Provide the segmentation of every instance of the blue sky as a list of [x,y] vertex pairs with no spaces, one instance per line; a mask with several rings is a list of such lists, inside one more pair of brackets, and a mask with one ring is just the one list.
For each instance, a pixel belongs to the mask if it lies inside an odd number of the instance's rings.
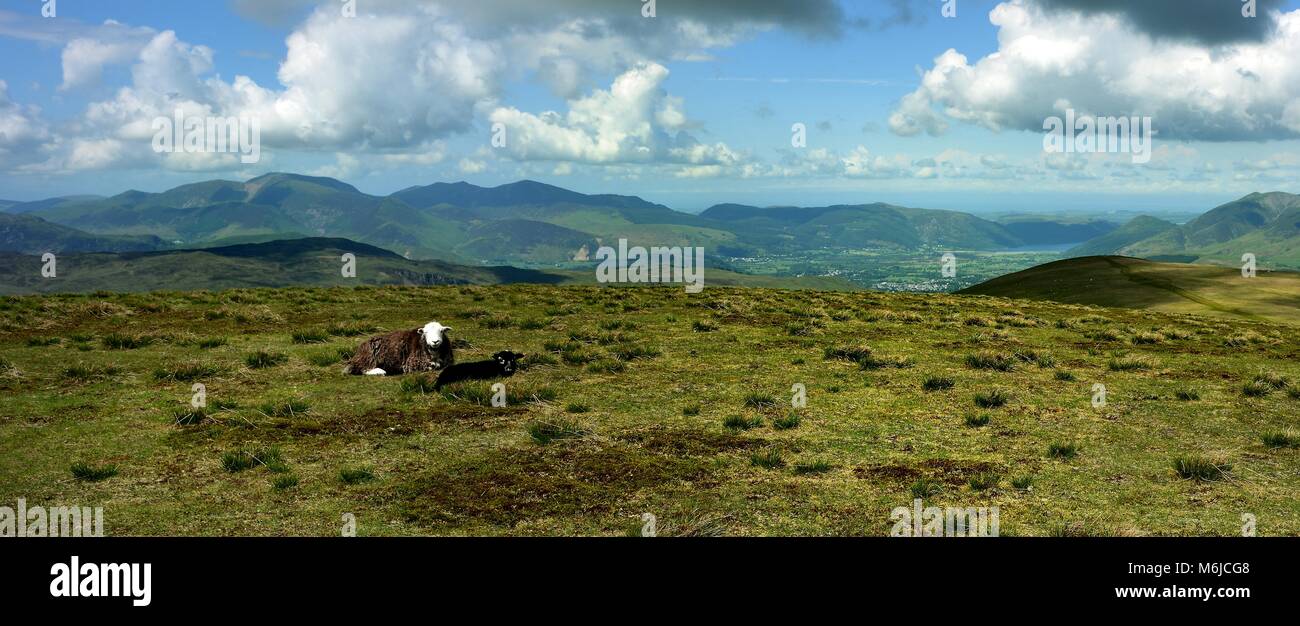
[[[411,2],[356,0],[356,18],[345,15],[342,0],[200,0],[56,0],[56,17],[41,17],[44,0],[0,0],[0,198],[22,200],[79,193],[112,194],[131,188],[152,191],[210,178],[245,179],[271,170],[334,176],[376,195],[430,182],[464,180],[488,186],[527,177],[590,193],[628,193],[691,211],[719,202],[802,205],[882,201],[959,210],[1200,210],[1253,191],[1300,191],[1300,0],[1261,0],[1256,18],[1243,18],[1238,0],[1151,0],[1130,11],[1094,11],[1074,0],[956,1],[957,17],[942,16],[943,0],[767,0],[697,3],[657,0],[655,18],[644,18],[638,0],[474,1]],[[1129,154],[1047,154],[1043,147],[1042,120],[1068,108],[1096,116],[1150,116],[1157,134],[1151,161],[1136,165]],[[159,154],[150,147],[151,121],[177,108],[187,115],[256,117],[261,125],[261,162],[246,165],[230,154]],[[1157,10],[1183,11],[1195,4],[1195,19],[1163,20]],[[792,124],[807,128],[806,146],[791,146]],[[490,145],[494,122],[506,128],[505,146]]]

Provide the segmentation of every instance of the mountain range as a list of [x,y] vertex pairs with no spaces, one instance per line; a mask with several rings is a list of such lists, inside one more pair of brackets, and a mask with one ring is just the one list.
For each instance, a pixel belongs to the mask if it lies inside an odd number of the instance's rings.
[[[310,237],[195,249],[108,253],[103,252],[62,255],[57,258],[56,277],[43,277],[40,256],[0,252],[0,295],[46,293],[130,292],[304,286],[322,287],[370,285],[418,285],[531,283],[536,284],[595,284],[595,274],[589,270],[563,269],[538,270],[503,266],[469,266],[434,260],[412,260],[381,248],[344,239]],[[710,286],[780,287],[790,289],[855,290],[860,288],[847,280],[833,277],[781,277],[740,274],[712,267],[706,276]],[[346,252],[355,255],[355,276],[344,278],[342,257]]]
[[1250,194],[1238,200],[1221,205],[1180,226],[1150,217],[1136,218],[1121,228],[1068,251],[1067,256],[1120,255],[1158,260],[1239,265],[1244,254],[1255,254],[1258,263],[1268,266],[1293,269],[1300,268],[1300,195],[1280,192]]
[[1001,223],[961,212],[913,208],[880,203],[818,207],[758,207],[729,204],[714,206],[695,216],[630,195],[589,195],[529,180],[484,188],[463,182],[411,187],[387,196],[367,195],[351,185],[331,178],[273,172],[244,182],[213,180],[184,185],[157,194],[131,190],[111,197],[71,196],[31,202],[0,203],[0,210],[8,214],[0,250],[29,253],[50,250],[76,252],[208,247],[306,237],[344,238],[392,250],[410,259],[435,259],[458,263],[556,267],[586,258],[599,246],[624,237],[635,244],[704,246],[711,256],[752,256],[834,248],[992,250],[1081,239],[1113,231],[1119,225],[1099,220],[1082,225],[1042,218]]

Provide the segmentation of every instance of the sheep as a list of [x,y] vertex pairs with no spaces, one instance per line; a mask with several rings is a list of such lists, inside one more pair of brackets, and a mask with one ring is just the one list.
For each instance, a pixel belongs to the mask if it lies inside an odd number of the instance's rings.
[[510,351],[501,351],[496,353],[488,360],[453,365],[443,370],[435,382],[435,389],[440,389],[445,385],[467,380],[481,380],[513,376],[518,366],[518,361],[527,355]]
[[451,342],[446,333],[452,329],[435,321],[417,329],[398,331],[370,338],[360,344],[344,369],[344,374],[357,375],[398,375],[411,372],[434,371],[450,366],[455,362]]

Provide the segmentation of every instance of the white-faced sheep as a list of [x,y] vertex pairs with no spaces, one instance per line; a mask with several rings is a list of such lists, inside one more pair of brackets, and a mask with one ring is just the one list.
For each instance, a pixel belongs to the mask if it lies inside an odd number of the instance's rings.
[[455,362],[451,342],[446,333],[452,329],[437,322],[430,322],[421,328],[393,332],[368,339],[359,346],[345,368],[345,373],[356,375],[399,375],[404,373],[434,371],[450,366]]

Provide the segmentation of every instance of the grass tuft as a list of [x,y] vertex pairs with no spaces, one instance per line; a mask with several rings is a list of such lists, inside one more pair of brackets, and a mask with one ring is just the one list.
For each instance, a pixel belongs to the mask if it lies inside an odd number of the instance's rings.
[[1172,464],[1175,472],[1178,476],[1184,479],[1207,482],[1220,480],[1226,478],[1232,468],[1231,465],[1214,462],[1207,458],[1199,456],[1181,456],[1174,459]]
[[999,483],[1001,478],[997,473],[986,471],[982,471],[974,474],[968,478],[968,484],[973,490],[980,491],[985,491],[996,487]]
[[796,428],[802,424],[802,417],[796,411],[792,410],[784,416],[775,418],[772,421],[773,428],[777,430],[788,430]]
[[338,476],[341,482],[348,485],[356,485],[372,482],[377,479],[372,470],[366,467],[345,468],[339,470]]
[[530,436],[536,442],[544,445],[556,440],[582,438],[590,433],[581,427],[577,421],[569,420],[559,420],[557,421],[544,421],[534,422],[528,425],[527,429]]
[[1274,431],[1264,433],[1261,437],[1264,444],[1268,447],[1273,449],[1288,448],[1295,448],[1300,447],[1300,436],[1290,431]]
[[1047,453],[1049,457],[1064,460],[1076,457],[1080,449],[1078,445],[1072,442],[1055,442],[1049,445]]
[[724,428],[733,431],[741,431],[756,428],[762,425],[762,418],[737,415],[732,415],[724,419],[723,424]]
[[111,464],[98,466],[92,465],[82,462],[77,462],[71,465],[70,470],[73,476],[78,480],[86,482],[99,482],[115,476],[119,473],[117,466]]
[[915,498],[924,499],[937,495],[942,489],[942,485],[938,482],[932,479],[925,477],[921,477],[914,481],[909,487],[911,495]]
[[927,376],[921,385],[923,390],[929,392],[941,391],[951,389],[955,386],[955,380],[949,377]]
[[977,393],[974,398],[974,402],[979,408],[992,409],[999,408],[1006,405],[1010,399],[1010,394],[1005,390],[999,388],[983,392]]
[[775,448],[769,448],[763,451],[752,453],[750,459],[752,465],[769,469],[777,469],[785,466],[786,462],[783,458],[779,450]]
[[244,362],[249,368],[256,369],[260,369],[272,367],[282,364],[288,360],[287,355],[280,353],[271,352],[264,350],[259,350],[244,356]]

